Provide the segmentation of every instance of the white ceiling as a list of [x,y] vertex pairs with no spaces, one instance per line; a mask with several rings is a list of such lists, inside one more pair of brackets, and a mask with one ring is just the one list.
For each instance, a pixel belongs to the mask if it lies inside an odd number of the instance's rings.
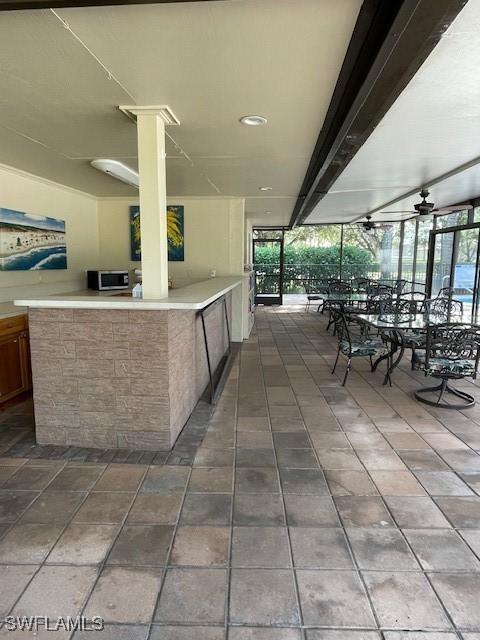
[[[221,195],[246,197],[246,209],[255,224],[287,224],[323,122],[362,0],[230,0],[222,2],[204,2],[12,12],[3,13],[0,25],[0,162],[99,196],[133,195],[131,188],[89,167],[90,160],[97,157],[117,158],[132,166],[136,165],[136,127],[116,108],[121,104],[168,104],[181,121],[180,127],[168,128],[168,132],[193,161],[187,161],[170,140],[167,146],[167,191],[170,196]],[[268,117],[265,127],[246,127],[237,122],[240,116],[253,113]],[[274,188],[265,195],[257,189],[263,184]]]
[[[384,211],[394,212],[413,210],[413,204],[420,201],[418,194],[402,197],[412,190],[416,192],[441,176],[480,157],[480,0],[469,0],[420,69],[363,146],[333,185],[329,193],[317,206],[308,218],[306,223],[337,222],[350,222],[372,211],[378,211],[378,218],[401,219],[401,214],[382,215]],[[480,164],[431,186],[431,200],[438,206],[445,206],[480,196]]]

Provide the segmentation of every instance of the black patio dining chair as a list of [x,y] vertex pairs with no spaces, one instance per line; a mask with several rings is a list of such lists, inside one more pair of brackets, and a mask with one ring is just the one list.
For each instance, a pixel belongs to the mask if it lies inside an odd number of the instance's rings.
[[351,283],[340,280],[332,280],[328,282],[328,292],[332,294],[349,294],[353,292],[353,288]]
[[[342,296],[352,294],[353,290],[351,283],[338,280],[332,280],[328,282],[328,294],[332,296],[338,295]],[[327,332],[333,324],[334,326],[334,334],[335,336],[336,329],[331,311],[335,308],[339,308],[336,300],[325,300],[323,307],[323,311],[329,311],[329,317],[327,325]],[[341,305],[342,310],[348,314],[350,311],[350,306],[343,302]]]
[[411,291],[400,294],[399,299],[409,301],[411,313],[420,313],[424,312],[425,308],[425,302],[427,298],[426,294],[424,292],[416,291]]
[[324,296],[328,289],[327,285],[323,281],[313,280],[305,280],[303,284],[305,289],[307,300],[305,308],[305,312],[309,311],[312,304],[317,304],[317,313],[322,308],[323,304]]
[[347,358],[347,365],[342,385],[345,386],[351,367],[352,359],[360,357],[369,357],[371,369],[373,370],[373,358],[379,357],[388,353],[388,349],[381,338],[377,337],[372,338],[367,335],[357,334],[353,334],[349,328],[345,315],[341,309],[332,307],[331,312],[338,341],[338,348],[336,357],[332,372],[334,374],[341,354]]
[[[414,361],[415,359],[415,351],[418,349],[425,348],[426,338],[425,332],[421,330],[409,328],[402,331],[402,338],[404,347],[411,350],[411,365],[412,371],[415,367]],[[411,316],[424,313],[426,309],[425,305],[427,298],[425,292],[414,291],[402,294],[399,297],[399,301],[406,302]]]
[[366,302],[365,313],[375,315],[373,314],[379,315],[382,311],[386,304],[390,303],[392,299],[392,295],[391,291],[389,291],[384,293],[378,294],[369,295]]
[[443,287],[438,291],[437,298],[452,298],[453,294],[453,287]]
[[392,286],[380,283],[371,282],[368,286],[366,291],[369,296],[389,295],[392,296],[395,292]]
[[403,318],[407,321],[412,317],[412,305],[410,300],[401,298],[395,298],[387,296],[382,296],[378,302],[380,319],[383,316],[393,315],[400,319]]
[[[441,380],[439,385],[420,389],[415,392],[415,397],[421,402],[435,407],[457,409],[463,409],[475,405],[475,398],[464,391],[450,386],[449,381],[470,378],[476,379],[480,353],[480,331],[478,327],[451,323],[443,323],[441,324],[430,324],[427,329],[426,346],[424,351],[417,351],[415,355],[415,368],[423,370],[425,375]],[[446,393],[459,398],[462,402],[454,404],[442,401]],[[437,394],[439,395],[435,401],[428,398],[423,394]]]
[[[392,300],[392,293],[390,289],[388,291],[380,294],[368,295],[368,297],[362,308],[361,313],[364,314],[375,315],[379,316],[382,311],[385,305]],[[364,328],[365,324],[364,326],[361,322],[359,327]],[[380,335],[380,330],[376,332]]]
[[403,292],[404,291],[408,281],[405,279],[398,279],[394,282],[393,287],[394,293],[400,296]]
[[[409,326],[402,327],[402,322],[406,325],[415,318],[416,315],[422,311],[423,307],[424,301],[411,298],[409,293],[397,298],[391,298],[380,302],[380,307],[379,320],[383,317],[394,316],[399,328],[395,333],[394,338],[396,342],[400,341],[404,348],[411,350],[411,368],[414,369],[414,356],[416,350],[425,346],[425,333],[408,327]],[[385,342],[389,342],[392,337],[390,331],[382,332],[382,336]]]
[[351,280],[351,285],[354,291],[358,293],[366,293],[368,288],[369,287],[371,282],[369,278],[363,277],[356,277]]
[[463,313],[463,302],[449,297],[437,297],[437,298],[425,300],[424,309],[427,317],[436,319],[442,321],[449,321],[451,317],[461,316]]

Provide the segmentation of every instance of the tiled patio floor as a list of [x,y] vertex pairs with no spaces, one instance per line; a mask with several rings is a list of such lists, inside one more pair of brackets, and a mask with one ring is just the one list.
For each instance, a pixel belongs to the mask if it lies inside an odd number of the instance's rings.
[[[424,382],[406,366],[395,373],[393,387],[382,387],[383,372],[369,373],[368,362],[357,362],[345,389],[330,372],[336,343],[324,330],[324,317],[283,308],[258,311],[255,334],[244,345],[192,465],[151,465],[12,458],[0,458],[0,615],[100,615],[108,622],[104,632],[75,632],[73,639],[134,640],[421,640],[480,640],[480,410],[476,407],[464,412],[427,409],[412,398],[411,390]],[[69,632],[39,633],[35,638],[69,638]],[[1,629],[0,637],[33,637]],[[478,395],[478,387],[466,383]]]

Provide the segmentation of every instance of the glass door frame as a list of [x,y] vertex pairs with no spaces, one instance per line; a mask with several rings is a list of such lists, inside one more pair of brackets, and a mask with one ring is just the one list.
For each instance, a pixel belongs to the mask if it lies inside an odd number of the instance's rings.
[[468,224],[442,228],[436,228],[430,231],[427,266],[426,288],[427,298],[431,298],[432,293],[435,251],[435,245],[437,237],[442,234],[449,234],[453,233],[453,248],[450,263],[449,282],[452,287],[455,281],[455,267],[458,256],[460,237],[462,231],[474,229],[478,230],[478,238],[475,262],[475,270],[472,303],[472,321],[477,321],[480,302],[479,290],[480,280],[480,223],[470,223]]
[[265,239],[261,238],[252,238],[252,254],[253,268],[255,272],[255,243],[275,243],[280,245],[279,260],[279,278],[278,282],[279,290],[279,294],[263,294],[259,297],[257,292],[256,273],[255,274],[255,305],[261,304],[266,305],[283,305],[283,291],[284,269],[284,229],[272,229],[270,228],[267,230],[282,231],[280,238],[269,238]]

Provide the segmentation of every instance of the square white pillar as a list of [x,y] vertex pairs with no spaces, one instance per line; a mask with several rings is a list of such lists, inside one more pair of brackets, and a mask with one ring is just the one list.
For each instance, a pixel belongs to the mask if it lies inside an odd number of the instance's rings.
[[165,140],[165,124],[163,118],[155,112],[142,113],[140,109],[136,112],[137,120],[139,179],[140,222],[141,234],[141,257],[143,297],[153,299],[168,296],[168,250],[166,204],[166,163]]

